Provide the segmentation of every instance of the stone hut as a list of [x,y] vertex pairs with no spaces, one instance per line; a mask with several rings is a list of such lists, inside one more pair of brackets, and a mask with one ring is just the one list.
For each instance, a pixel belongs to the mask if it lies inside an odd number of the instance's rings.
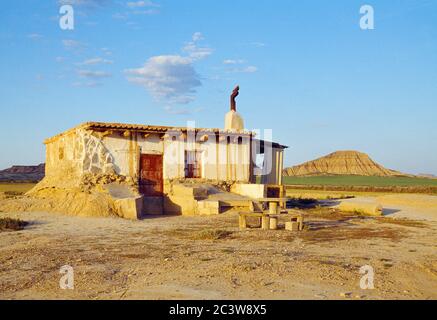
[[[85,123],[46,140],[46,177],[42,184],[47,186],[47,182],[61,181],[67,177],[69,181],[82,181],[84,176],[91,177],[118,176],[132,187],[133,192],[127,193],[113,186],[111,191],[117,202],[118,211],[128,212],[117,214],[130,218],[139,218],[147,214],[184,214],[197,209],[193,205],[184,210],[186,201],[185,192],[191,193],[196,202],[196,191],[183,191],[174,193],[175,181],[196,183],[207,182],[217,184],[240,185],[233,190],[242,190],[244,186],[252,190],[256,180],[256,176],[260,174],[262,185],[282,185],[283,153],[287,147],[280,144],[257,139],[254,133],[243,129],[243,119],[233,108],[225,117],[225,129],[158,126],[153,125],[93,122]],[[262,172],[255,164],[255,160],[259,154],[264,154],[264,166],[269,169]]]

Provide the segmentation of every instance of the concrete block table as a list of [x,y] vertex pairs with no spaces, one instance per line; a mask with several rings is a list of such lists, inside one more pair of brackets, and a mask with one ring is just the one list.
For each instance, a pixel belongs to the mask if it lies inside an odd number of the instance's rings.
[[295,231],[302,231],[304,224],[303,225],[304,220],[303,216],[299,214],[280,214],[258,213],[248,213],[244,212],[239,214],[239,226],[240,230],[247,229],[247,218],[257,218],[259,222],[259,225],[262,230],[277,230],[278,222],[280,217],[285,217],[286,221],[286,230]]
[[270,226],[270,218],[268,214],[260,213],[240,213],[239,216],[239,228],[242,230],[247,229],[247,218],[249,217],[258,218],[259,222],[259,224],[263,230],[269,230]]
[[287,201],[291,199],[289,198],[262,198],[260,199],[256,199],[257,202],[262,203],[268,203],[269,209],[269,213],[272,214],[277,214],[278,212],[278,208],[284,208]]

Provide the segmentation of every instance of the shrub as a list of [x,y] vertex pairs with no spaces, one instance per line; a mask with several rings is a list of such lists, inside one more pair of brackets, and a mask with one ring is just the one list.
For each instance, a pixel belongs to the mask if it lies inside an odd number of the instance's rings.
[[199,232],[193,236],[194,239],[199,240],[217,240],[226,238],[232,234],[232,232],[224,230],[206,230]]
[[27,222],[17,219],[7,218],[0,218],[0,231],[11,231],[9,230],[16,231],[23,230],[25,226],[29,225],[28,224]]

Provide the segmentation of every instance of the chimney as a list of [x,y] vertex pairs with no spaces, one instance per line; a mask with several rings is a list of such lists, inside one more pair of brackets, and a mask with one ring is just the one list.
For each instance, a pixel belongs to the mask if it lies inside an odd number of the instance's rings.
[[244,122],[241,116],[236,110],[236,98],[239,94],[239,86],[237,86],[233,91],[230,97],[230,111],[226,114],[225,119],[225,130],[244,130]]

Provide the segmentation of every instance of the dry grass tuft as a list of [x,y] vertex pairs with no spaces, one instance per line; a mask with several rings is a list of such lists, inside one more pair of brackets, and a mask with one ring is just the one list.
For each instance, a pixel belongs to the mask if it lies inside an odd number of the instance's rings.
[[404,231],[387,228],[378,228],[378,229],[366,227],[351,227],[349,228],[325,228],[317,230],[312,230],[306,231],[299,233],[299,238],[307,242],[312,243],[328,242],[332,241],[355,240],[367,240],[379,238],[380,239],[390,240],[394,242],[398,242],[407,235]]
[[210,229],[204,230],[206,229],[188,228],[176,228],[178,229],[173,229],[165,231],[166,236],[173,237],[181,239],[198,240],[219,240],[229,238],[234,232],[221,229]]
[[0,218],[0,231],[16,231],[23,230],[26,225],[27,227],[28,223],[26,222],[18,219],[4,218]]
[[337,220],[344,221],[354,219],[364,219],[368,218],[360,214],[352,213],[348,213],[342,212],[334,208],[317,206],[315,208],[308,210],[305,211],[307,217],[320,218],[328,220]]
[[193,234],[191,238],[195,240],[219,240],[227,238],[231,235],[233,234],[233,232],[225,230],[217,229],[214,229],[210,230],[204,230]]
[[385,223],[389,224],[398,225],[409,227],[421,228],[425,228],[428,226],[424,223],[419,221],[404,219],[395,219],[384,217],[380,217],[382,218],[376,218],[376,221],[380,223]]

